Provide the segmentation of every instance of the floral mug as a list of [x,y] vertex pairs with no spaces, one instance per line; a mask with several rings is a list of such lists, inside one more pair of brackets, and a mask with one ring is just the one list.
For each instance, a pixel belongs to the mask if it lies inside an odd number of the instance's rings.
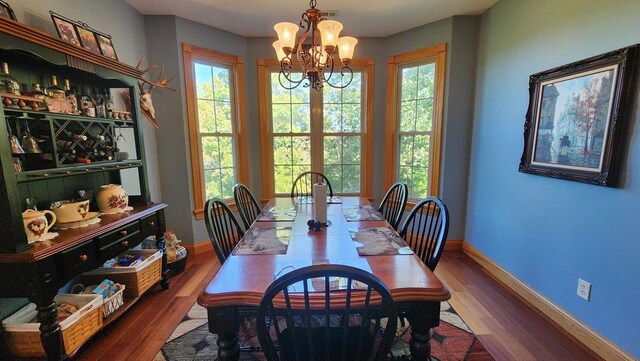
[[[27,236],[28,243],[32,243],[44,239],[50,228],[55,224],[57,219],[55,213],[49,210],[41,211],[37,211],[29,209],[22,213],[25,232]],[[49,222],[46,216],[47,214],[51,216],[51,221]]]

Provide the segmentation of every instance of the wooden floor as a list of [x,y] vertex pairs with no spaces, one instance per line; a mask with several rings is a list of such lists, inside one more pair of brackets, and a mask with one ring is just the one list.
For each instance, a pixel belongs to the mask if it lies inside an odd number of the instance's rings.
[[[497,360],[563,360],[597,360],[593,356],[528,307],[488,275],[477,263],[460,251],[449,251],[442,257],[436,273],[446,284],[452,293],[451,304]],[[191,257],[183,274],[172,278],[169,290],[162,292],[158,286],[153,290],[114,325],[100,334],[95,342],[81,350],[77,358],[81,360],[152,360],[173,330],[196,300],[198,294],[219,268],[215,255],[211,252]]]

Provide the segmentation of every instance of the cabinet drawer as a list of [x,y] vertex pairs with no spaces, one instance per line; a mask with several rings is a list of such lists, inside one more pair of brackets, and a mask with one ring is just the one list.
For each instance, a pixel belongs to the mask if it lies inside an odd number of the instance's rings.
[[97,264],[97,259],[94,245],[91,241],[61,252],[59,258],[62,270],[66,277],[71,277],[94,268]]
[[103,246],[98,249],[100,260],[103,261],[113,258],[131,248],[136,246],[141,243],[142,240],[140,236],[140,233],[136,231],[132,234],[117,239],[113,242],[109,244]]
[[[125,238],[129,239],[131,236],[136,235],[139,237],[139,231],[138,222],[133,222],[110,232],[97,237],[97,244],[100,249],[112,244]],[[132,240],[129,240],[129,243],[132,243]]]
[[140,227],[142,239],[143,239],[149,236],[153,236],[157,235],[159,224],[158,218],[156,213],[155,213],[140,219]]

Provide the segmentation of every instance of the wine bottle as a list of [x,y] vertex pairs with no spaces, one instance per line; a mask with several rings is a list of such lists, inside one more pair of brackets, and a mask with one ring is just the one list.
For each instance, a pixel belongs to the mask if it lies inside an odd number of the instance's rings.
[[11,93],[16,95],[20,95],[20,85],[9,73],[8,63],[2,63],[2,74],[0,74],[0,92]]
[[74,143],[73,141],[56,140],[56,144],[59,150],[59,152],[64,154],[65,153],[76,154],[76,150],[72,148]]
[[70,88],[70,83],[69,79],[65,79],[65,86],[64,88],[65,92],[65,96],[67,100],[72,106],[73,114],[79,114],[78,105],[78,100],[75,91]]
[[86,135],[72,134],[72,137],[75,139],[82,141],[87,141],[88,137]]
[[30,92],[26,94],[26,95],[34,97],[42,100],[46,99],[47,95],[41,90],[41,86],[39,83],[35,83],[31,85],[33,86],[33,90]]
[[94,88],[94,98],[96,105],[96,116],[102,118],[106,118],[106,106],[105,99],[104,95],[99,92],[98,88]]
[[57,99],[65,99],[65,93],[64,89],[60,88],[57,81],[57,76],[53,75],[51,77],[51,86],[47,87],[45,91],[46,95],[52,98]]
[[87,158],[75,156],[73,157],[72,158],[73,162],[78,163],[90,164],[91,162],[91,160]]

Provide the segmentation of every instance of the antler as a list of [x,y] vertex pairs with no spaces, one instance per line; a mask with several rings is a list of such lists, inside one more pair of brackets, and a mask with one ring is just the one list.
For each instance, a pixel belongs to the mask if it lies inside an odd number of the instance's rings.
[[[140,77],[138,82],[141,93],[151,93],[153,89],[157,87],[167,89],[173,91],[177,89],[169,87],[169,83],[175,78],[175,76],[168,78],[163,78],[164,74],[164,66],[161,67],[157,65],[151,65],[145,69],[141,69],[140,66],[144,60],[146,56],[143,56],[139,62],[136,66],[137,69],[141,70],[143,75],[149,73],[152,69],[157,68],[161,68],[160,73],[155,82],[149,81]],[[144,91],[144,84],[148,84],[150,86],[147,92]]]

